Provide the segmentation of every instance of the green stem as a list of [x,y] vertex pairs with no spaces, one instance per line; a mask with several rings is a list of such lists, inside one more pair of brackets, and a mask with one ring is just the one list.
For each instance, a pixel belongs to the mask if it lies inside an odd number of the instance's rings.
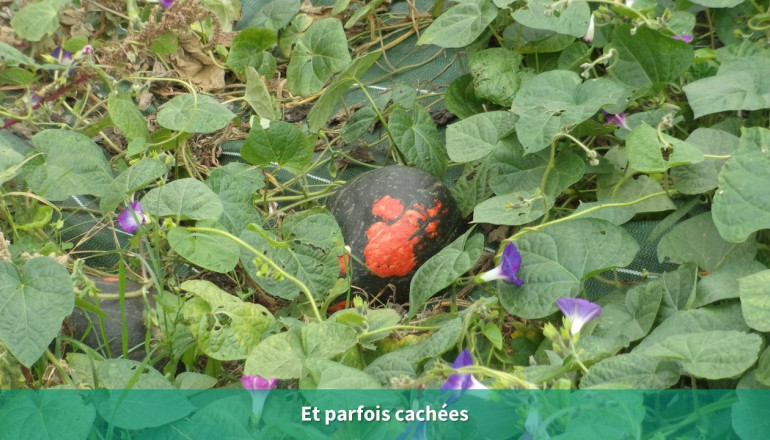
[[361,83],[356,77],[355,81],[359,84],[359,88],[364,94],[367,99],[375,112],[378,119],[382,125],[386,132],[391,142],[392,147],[397,154],[402,164],[407,164],[407,160],[396,144],[395,140],[386,121],[384,117],[377,106],[374,100],[368,92],[365,86],[361,85]]
[[223,236],[242,246],[249,251],[260,258],[286,279],[296,284],[305,295],[313,310],[315,317],[319,322],[323,321],[315,301],[312,294],[308,288],[303,282],[286,272],[266,255],[261,252],[239,238],[234,236],[227,232],[213,228],[201,227],[188,227],[187,230],[194,232],[204,232],[216,234]]
[[389,326],[363,333],[359,335],[359,339],[361,339],[375,335],[381,333],[387,332],[391,332],[397,330],[415,330],[420,331],[437,330],[441,328],[440,326],[432,326],[428,327],[424,326],[398,325]]

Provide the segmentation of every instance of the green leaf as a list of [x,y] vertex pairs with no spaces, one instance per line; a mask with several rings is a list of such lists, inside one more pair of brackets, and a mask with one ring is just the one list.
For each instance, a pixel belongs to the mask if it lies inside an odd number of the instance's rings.
[[770,331],[770,270],[766,270],[738,279],[739,289],[739,293],[744,318],[750,327],[761,332],[765,332]]
[[[196,265],[215,272],[224,273],[233,270],[238,263],[241,250],[237,243],[218,234],[204,231],[192,231],[183,227],[176,227],[168,232],[167,237],[171,248],[181,256]],[[223,230],[221,223],[209,220],[197,222],[196,227],[205,227]]]
[[[658,136],[657,130],[643,123],[632,130],[626,138],[626,149],[630,166],[637,171],[649,173],[663,172],[672,167],[700,162],[704,159],[701,151],[695,146],[662,133],[663,143]],[[665,157],[663,151],[667,152]]]
[[509,313],[528,319],[542,318],[549,315],[557,310],[556,299],[562,297],[577,296],[583,279],[610,268],[626,266],[631,263],[639,249],[638,245],[628,232],[617,226],[605,221],[593,219],[576,219],[571,221],[553,225],[542,230],[525,234],[515,242],[522,256],[522,263],[519,278],[524,280],[524,284],[520,287],[504,281],[498,281],[499,293],[502,304]]
[[676,335],[707,332],[719,330],[727,330],[739,332],[745,332],[750,329],[744,322],[739,304],[732,303],[724,306],[684,310],[676,312],[662,322],[645,338],[639,344],[633,351],[639,353],[645,353],[648,348],[658,343],[666,340]]
[[409,164],[428,172],[439,179],[443,179],[446,172],[447,163],[445,149],[440,135],[432,118],[425,108],[419,105],[415,105],[412,110],[413,118],[403,108],[396,108],[391,112],[388,124],[392,136],[400,150],[404,153]]
[[219,199],[204,183],[192,178],[182,178],[151,190],[140,200],[145,213],[161,217],[170,215],[178,222],[184,219],[205,220],[216,220],[221,216],[223,211],[222,204]]
[[496,323],[490,322],[482,327],[482,332],[487,339],[493,346],[499,350],[503,350],[503,336],[500,328]]
[[306,135],[298,128],[292,124],[280,121],[273,121],[267,129],[263,129],[260,125],[256,124],[252,127],[241,149],[241,157],[251,164],[263,167],[280,166],[295,174],[300,174],[306,171],[311,163],[314,144],[311,137]]
[[0,41],[0,64],[9,67],[15,67],[20,65],[37,66],[34,60],[12,46],[4,42]]
[[768,416],[768,409],[765,398],[766,393],[754,390],[738,390],[736,393],[738,397],[738,401],[732,405],[732,427],[740,439],[745,440],[762,440],[766,438],[767,433],[770,428],[770,419]]
[[441,250],[422,265],[416,272],[411,281],[409,293],[409,312],[406,319],[414,317],[426,300],[441,290],[449,286],[458,278],[470,270],[479,258],[483,249],[484,239],[482,234],[475,234],[471,236],[471,229]]
[[466,163],[463,169],[462,174],[450,188],[450,191],[463,217],[467,217],[474,209],[476,205],[490,197],[492,193],[488,186],[490,157],[481,161]]
[[[378,119],[377,114],[371,106],[366,106],[355,111],[347,120],[341,131],[342,140],[348,143],[352,143],[363,137],[366,133]],[[317,104],[312,108],[316,109]]]
[[475,89],[475,95],[479,98],[487,100],[504,107],[510,107],[514,97],[519,88],[521,81],[518,70],[522,58],[520,54],[503,48],[491,48],[471,54],[468,61]]
[[744,2],[746,0],[693,0],[693,3],[710,8],[732,8]]
[[632,28],[630,24],[616,27],[611,38],[611,44],[618,52],[617,60],[614,57],[608,71],[622,82],[636,88],[647,87],[676,80],[689,68],[694,56],[694,48],[683,41],[670,38],[653,29],[642,26],[637,28],[635,34],[631,32]]
[[266,308],[258,304],[243,301],[219,288],[211,282],[200,280],[189,280],[182,283],[181,288],[193,294],[194,298],[187,301],[182,308],[184,319],[197,341],[198,346],[206,355],[222,361],[245,359],[262,338],[262,334],[276,321]]
[[748,261],[738,259],[734,262],[729,262],[715,271],[701,278],[697,285],[696,296],[692,306],[697,307],[713,303],[717,301],[739,297],[740,291],[739,279],[765,270],[766,266],[756,260]]
[[702,79],[687,84],[683,88],[695,118],[714,113],[731,110],[756,110],[770,107],[770,83],[764,80],[766,77],[765,73],[770,69],[770,59],[760,55],[731,57],[724,60],[715,76]]
[[178,47],[178,37],[175,35],[166,33],[160,35],[155,39],[150,47],[150,50],[159,55],[169,55],[177,51]]
[[625,296],[616,296],[612,295],[600,298],[599,302],[603,307],[602,314],[596,319],[596,323],[591,335],[610,338],[616,338],[623,347],[628,347],[631,342],[641,339],[649,333],[657,316],[663,294],[663,283],[660,279],[636,286],[628,291]]
[[300,10],[301,6],[301,0],[257,0],[242,4],[242,18],[236,26],[236,30],[241,30],[251,28],[266,28],[276,32],[285,27]]
[[[620,186],[600,187],[597,192],[597,202],[581,203],[577,213],[592,206],[632,202],[656,193],[663,193],[664,190],[659,182],[645,175],[641,175],[634,179],[629,179],[619,182]],[[631,205],[602,208],[586,215],[586,217],[606,219],[616,224],[623,224],[639,213],[659,212],[676,209],[676,204],[665,194],[661,194]]]
[[596,79],[582,82],[577,73],[570,71],[555,70],[539,74],[523,83],[514,100],[512,111],[520,116],[516,126],[518,138],[527,153],[536,152],[548,147],[556,136],[594,115],[605,105],[615,103],[625,98],[627,90],[616,82],[606,79]]
[[311,95],[319,91],[326,84],[333,74],[341,71],[347,67],[351,60],[344,30],[340,21],[335,18],[328,18],[314,22],[305,33],[300,36],[295,44],[286,74],[288,89],[293,93],[299,95]]
[[676,384],[680,376],[679,369],[676,363],[651,356],[632,353],[627,354],[621,354],[603,360],[590,367],[588,372],[583,376],[580,382],[580,389],[595,388],[601,388],[658,389],[666,389]]
[[[727,158],[705,158],[702,162],[681,166],[671,169],[670,175],[674,182],[675,188],[680,192],[686,194],[701,194],[718,187],[718,175]],[[704,154],[720,156],[730,156],[738,146],[739,138],[722,130],[710,128],[698,128],[691,133],[686,142],[699,148]]]
[[679,334],[673,335],[647,348],[644,353],[649,355],[679,361],[687,373],[694,376],[709,379],[719,379],[732,377],[742,373],[757,361],[762,339],[758,334],[748,334],[733,330],[714,330],[695,333]]
[[518,9],[513,12],[513,18],[519,23],[530,28],[547,30],[573,36],[577,38],[581,38],[587,33],[591,12],[589,5],[584,2],[568,2],[565,6],[553,11],[554,2],[550,0],[531,0],[527,2],[527,8]]
[[101,196],[113,180],[112,171],[101,149],[92,141],[84,135],[68,130],[51,129],[38,132],[32,139],[32,144],[44,155],[36,157],[25,165],[24,177],[34,193],[52,201],[60,201],[74,195],[90,195]]
[[0,82],[9,85],[29,85],[38,80],[40,76],[33,72],[28,71],[24,69],[15,67],[9,67],[0,72]]
[[111,182],[103,197],[100,202],[100,212],[105,213],[115,210],[124,199],[136,191],[145,187],[153,181],[162,177],[167,171],[165,164],[157,159],[145,157],[124,171]]
[[280,119],[280,111],[274,98],[269,92],[264,80],[253,67],[250,66],[245,68],[246,84],[244,99],[253,109],[258,117],[271,120],[276,120]]
[[445,48],[460,48],[470,44],[483,33],[496,17],[499,10],[488,0],[467,0],[456,5],[443,12],[428,28],[423,31],[417,42],[418,45],[431,44]]
[[450,159],[455,162],[469,162],[483,158],[501,144],[501,140],[511,133],[518,119],[515,114],[508,111],[494,111],[476,114],[460,121],[447,126],[446,139],[446,149]]
[[503,41],[505,46],[512,48],[518,53],[525,54],[535,54],[560,52],[575,42],[575,38],[569,35],[560,34],[552,31],[537,29],[525,26],[517,22],[515,22],[506,28],[503,33]]
[[276,377],[280,379],[294,379],[301,378],[306,374],[304,364],[305,360],[316,358],[328,359],[339,354],[343,353],[355,345],[357,341],[355,330],[347,326],[331,321],[326,321],[319,323],[313,323],[300,327],[295,327],[286,332],[268,337],[254,348],[247,358],[243,374],[260,375],[264,377]]
[[108,97],[107,104],[108,112],[112,121],[130,141],[137,138],[142,138],[149,139],[149,134],[146,119],[139,109],[129,96],[122,96],[117,93],[113,93]]
[[445,93],[445,104],[447,109],[461,119],[464,119],[476,114],[485,112],[485,101],[478,97],[475,93],[475,89],[472,74],[465,74],[454,79],[450,84]]
[[57,0],[43,0],[41,1],[27,4],[13,14],[10,23],[19,38],[35,42],[39,41],[46,35],[51,34],[57,30],[59,26],[59,19],[58,14],[60,8],[70,1],[64,2]]
[[237,236],[251,223],[259,221],[259,216],[254,207],[253,194],[264,186],[264,177],[260,169],[236,162],[232,162],[224,166],[210,171],[208,180],[204,183],[218,195],[223,207],[222,215],[218,220],[229,232]]
[[740,243],[729,243],[722,238],[712,220],[712,213],[706,212],[682,222],[676,226],[662,238],[658,246],[658,257],[661,262],[667,260],[676,263],[694,262],[701,269],[713,272],[727,264],[738,262],[748,263],[753,260],[757,252],[755,240],[751,239]]
[[[339,256],[344,254],[342,234],[332,215],[324,210],[311,210],[285,217],[282,226],[275,234],[265,231],[258,233],[251,230],[244,231],[240,238],[268,256],[288,273],[296,277],[307,286],[317,299],[323,299],[339,277]],[[246,271],[267,294],[291,300],[301,294],[296,284],[288,280],[276,278],[272,271],[265,277],[257,277],[258,265],[254,262],[256,255],[244,249],[241,256],[241,261]],[[288,247],[275,247],[262,234],[277,242],[281,241],[277,234],[287,243]]]
[[770,131],[763,128],[752,127],[744,130],[739,143],[739,147],[724,165],[718,177],[718,189],[714,197],[712,208],[714,222],[724,240],[737,243],[746,240],[752,232],[770,227],[770,199],[766,195],[765,188],[770,187],[770,174],[766,173],[770,165]]
[[[182,419],[197,408],[183,395],[177,392],[171,393],[167,390],[132,389],[128,390],[111,389],[100,392],[94,394],[94,404],[100,416],[108,423],[118,428],[129,429],[142,429],[158,427]],[[133,365],[134,369],[143,368],[138,362]],[[121,358],[109,361],[126,361]],[[125,364],[126,368],[132,364]],[[156,370],[155,374],[160,375]]]
[[9,262],[0,262],[0,342],[24,365],[29,368],[37,361],[60,330],[62,322],[73,311],[75,298],[69,274],[64,267],[50,257],[34,257],[19,268]]
[[545,204],[550,208],[553,203],[553,199],[549,198],[544,199],[544,196],[537,191],[524,191],[511,194],[492,197],[476,205],[473,211],[472,223],[487,223],[499,225],[507,225],[516,226],[529,223],[543,216],[546,210]]
[[324,92],[315,104],[308,114],[307,119],[308,127],[311,132],[316,132],[324,126],[337,104],[343,96],[353,85],[357,83],[370,67],[378,60],[382,53],[381,51],[375,51],[358,58],[354,61],[342,72],[335,79]]
[[276,44],[277,40],[275,32],[267,29],[253,28],[242,30],[234,39],[226,62],[227,67],[234,71],[237,75],[244,76],[246,67],[251,67],[257,70],[259,74],[270,78],[274,75],[276,68],[276,63],[271,54],[266,51]]
[[312,358],[306,360],[305,364],[316,383],[316,389],[378,389],[382,388],[378,380],[366,373],[354,368],[340,364],[340,363],[320,358]]
[[52,438],[72,440],[87,438],[92,428],[96,413],[94,407],[85,403],[80,395],[73,392],[62,393],[48,390],[39,390],[34,392],[18,391],[7,399],[0,408],[0,437],[4,438],[25,439],[48,439]]
[[224,128],[236,116],[232,112],[213,98],[206,95],[199,95],[185,94],[176,97],[162,105],[157,114],[157,121],[159,125],[170,130],[192,133],[210,133]]
[[696,284],[698,277],[698,273],[697,266],[693,264],[683,264],[674,271],[664,273],[661,278],[663,283],[664,288],[661,307],[658,314],[658,320],[663,321],[678,311],[687,309],[693,307],[698,307],[693,302],[697,303],[697,289],[701,288],[702,282]]

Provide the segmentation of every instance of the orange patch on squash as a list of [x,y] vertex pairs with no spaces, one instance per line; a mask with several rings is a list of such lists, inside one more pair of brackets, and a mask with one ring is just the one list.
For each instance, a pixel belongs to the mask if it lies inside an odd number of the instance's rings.
[[375,201],[372,210],[372,215],[383,220],[373,223],[367,230],[367,244],[364,250],[364,257],[366,265],[372,273],[380,277],[405,276],[417,266],[415,251],[424,237],[433,238],[437,235],[436,229],[441,220],[435,219],[441,208],[442,204],[434,198],[434,206],[426,209],[424,205],[416,203],[406,210],[400,201],[390,196],[385,196]]

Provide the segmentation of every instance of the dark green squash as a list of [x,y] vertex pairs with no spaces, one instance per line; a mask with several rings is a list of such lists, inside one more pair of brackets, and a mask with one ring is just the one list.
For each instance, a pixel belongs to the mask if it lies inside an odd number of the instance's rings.
[[362,288],[373,296],[390,283],[396,287],[396,300],[403,303],[409,299],[409,286],[412,276],[422,264],[455,239],[462,223],[461,215],[451,194],[444,184],[431,175],[417,168],[406,166],[394,165],[363,173],[342,186],[329,207],[341,229],[346,245],[350,246],[352,253],[366,268],[357,261],[353,262],[353,285]]

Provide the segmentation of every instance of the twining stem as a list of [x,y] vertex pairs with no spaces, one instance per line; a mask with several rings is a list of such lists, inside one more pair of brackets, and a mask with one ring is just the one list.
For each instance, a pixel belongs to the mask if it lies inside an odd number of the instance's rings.
[[296,284],[305,295],[313,310],[315,317],[319,322],[323,321],[316,303],[312,294],[304,283],[285,271],[267,256],[239,238],[227,232],[213,228],[201,227],[186,227],[190,232],[204,232],[216,234],[223,236],[231,240],[240,245],[257,256],[268,265],[286,279]]
[[438,326],[428,326],[420,327],[422,326],[402,325],[395,325],[381,328],[360,334],[359,336],[359,340],[368,337],[372,336],[379,333],[390,332],[398,330],[414,330],[419,331],[438,330],[442,327]]
[[468,366],[462,367],[455,370],[455,374],[480,374],[489,377],[493,377],[503,382],[516,385],[521,388],[533,390],[542,388],[536,384],[525,380],[515,375],[496,370],[480,365],[470,365]]
[[528,232],[538,231],[547,227],[567,221],[601,209],[608,208],[630,206],[647,200],[656,197],[668,194],[664,191],[659,191],[661,192],[652,193],[635,200],[627,202],[608,203],[595,206],[552,221],[534,226],[523,228],[518,232],[506,240],[505,242],[513,241]]
[[356,82],[360,85],[359,89],[363,92],[373,109],[378,119],[382,125],[385,130],[393,148],[402,163],[406,165],[407,161],[405,155],[400,151],[390,130],[389,126],[384,117],[380,111],[374,100],[368,92],[365,86],[361,85],[361,82],[355,77]]

